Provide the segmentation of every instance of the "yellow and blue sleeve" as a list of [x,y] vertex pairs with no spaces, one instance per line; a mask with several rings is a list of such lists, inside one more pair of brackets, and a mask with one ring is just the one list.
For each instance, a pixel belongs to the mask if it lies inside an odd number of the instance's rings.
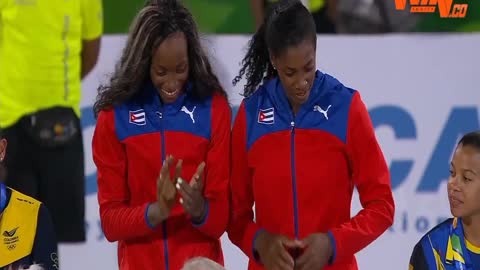
[[429,268],[425,256],[423,248],[420,241],[414,248],[411,257],[410,256],[409,270],[429,270]]
[[39,210],[36,234],[32,252],[31,256],[33,261],[42,265],[45,270],[55,270],[60,269],[58,260],[57,245],[56,236],[54,230],[54,226],[49,213],[48,209],[42,204]]

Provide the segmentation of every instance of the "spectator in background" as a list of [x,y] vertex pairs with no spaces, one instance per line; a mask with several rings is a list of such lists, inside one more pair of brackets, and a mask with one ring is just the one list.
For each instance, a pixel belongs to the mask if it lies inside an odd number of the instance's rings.
[[58,242],[85,242],[84,195],[84,156],[80,120],[81,81],[93,68],[97,61],[100,45],[100,39],[103,29],[101,0],[54,0],[44,1],[34,0],[16,1],[0,0],[0,125],[4,130],[9,143],[9,154],[5,163],[7,171],[6,182],[10,187],[44,202],[51,212]]
[[[337,0],[309,0],[301,2],[308,7],[314,19],[316,26],[316,33],[335,33],[336,31],[335,23],[336,19],[336,10]],[[265,15],[272,4],[280,0],[250,0],[251,4],[252,11],[255,21],[255,25],[257,30],[263,22]]]
[[[6,186],[0,178],[0,231],[2,234],[2,242],[0,246],[0,269],[5,270],[30,269],[55,270],[59,269],[57,253],[57,246],[54,229],[48,210],[43,204],[36,200],[17,191]],[[6,156],[7,141],[3,136],[0,129],[0,165]]]
[[231,113],[226,94],[212,70],[210,62],[201,46],[197,26],[190,12],[176,0],[153,0],[142,8],[133,22],[124,51],[109,83],[101,86],[94,110],[98,118],[93,138],[93,158],[98,170],[98,196],[102,228],[108,241],[119,241],[118,259],[120,270],[129,269],[156,270],[180,269],[187,259],[198,256],[207,257],[223,265],[223,256],[220,239],[227,226],[229,215],[229,190]]
[[187,261],[181,270],[224,270],[226,269],[219,264],[207,258],[199,257],[196,258],[190,259],[191,260]]
[[476,131],[464,135],[459,142],[455,150],[450,166],[450,176],[447,187],[451,213],[453,217],[446,220],[438,225],[426,234],[415,246],[410,261],[410,270],[458,270],[462,269],[467,270],[476,270],[480,269],[480,131]]

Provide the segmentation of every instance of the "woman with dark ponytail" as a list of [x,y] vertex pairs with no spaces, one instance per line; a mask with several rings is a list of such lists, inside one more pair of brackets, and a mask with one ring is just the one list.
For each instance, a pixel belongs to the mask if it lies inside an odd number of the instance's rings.
[[[304,270],[336,269],[357,270],[355,254],[370,244],[393,224],[394,204],[388,168],[378,143],[366,108],[358,91],[348,88],[331,76],[316,69],[316,37],[314,20],[308,10],[297,0],[282,0],[273,5],[263,24],[251,40],[239,74],[234,81],[236,85],[245,75],[247,82],[244,88],[244,97],[235,120],[232,133],[232,160],[231,175],[232,205],[230,226],[227,230],[230,239],[250,258],[249,269]],[[351,203],[354,186],[358,191],[363,209],[351,218]]]
[[229,168],[231,113],[226,96],[200,44],[197,28],[190,12],[176,0],[147,1],[140,11],[132,25],[125,49],[109,82],[101,86],[94,109],[98,118],[93,139],[93,158],[98,170],[98,196],[102,228],[107,239],[118,244],[118,258],[120,270],[137,270],[180,269],[189,258],[206,257],[223,265],[223,257],[219,239],[226,229],[229,211]]

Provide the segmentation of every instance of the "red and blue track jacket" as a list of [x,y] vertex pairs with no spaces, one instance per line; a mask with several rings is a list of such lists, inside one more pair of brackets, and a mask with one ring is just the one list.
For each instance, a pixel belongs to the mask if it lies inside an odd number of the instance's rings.
[[[313,233],[328,233],[333,243],[334,255],[327,269],[357,270],[354,254],[364,248],[382,234],[393,223],[394,205],[389,173],[384,157],[375,136],[370,118],[358,92],[345,87],[333,77],[317,71],[309,98],[294,117],[280,81],[276,78],[264,84],[251,96],[243,100],[235,120],[232,135],[232,167],[231,178],[232,200],[232,218],[228,231],[229,238],[250,258],[249,269],[263,269],[256,259],[253,243],[260,230],[264,229],[272,233],[285,235],[293,239],[302,239]],[[363,208],[355,217],[351,218],[351,203],[354,186],[358,190]],[[255,221],[252,208],[255,203]]]
[[[143,92],[128,102],[99,114],[93,138],[93,157],[98,170],[98,196],[102,228],[108,241],[118,241],[118,260],[120,270],[154,270],[163,269],[179,270],[187,259],[198,256],[207,257],[223,265],[223,256],[219,239],[226,229],[229,211],[229,184],[231,111],[227,99],[217,94],[205,100],[194,99],[188,89],[175,103],[163,105],[154,87],[150,83]],[[193,224],[178,201],[167,220],[153,229],[148,223],[146,215],[149,204],[156,201],[156,183],[163,161],[167,155],[172,155],[177,159],[183,159],[182,178],[189,181],[202,161],[206,162],[204,177],[205,188],[204,193],[207,199],[207,214],[202,224]],[[171,168],[172,177],[175,168]]]

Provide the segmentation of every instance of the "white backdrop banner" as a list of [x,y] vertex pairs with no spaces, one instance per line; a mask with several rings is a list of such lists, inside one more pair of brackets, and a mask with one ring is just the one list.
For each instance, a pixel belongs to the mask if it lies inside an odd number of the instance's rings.
[[[411,250],[420,237],[440,221],[450,216],[446,190],[446,180],[449,174],[449,161],[456,142],[463,133],[480,128],[479,116],[480,98],[479,53],[480,35],[388,35],[384,36],[323,36],[318,39],[317,65],[319,69],[336,77],[345,84],[360,91],[368,107],[377,135],[390,167],[396,203],[395,223],[383,236],[357,255],[360,269],[376,270],[385,269],[399,270],[407,268]],[[117,269],[116,244],[107,242],[101,231],[96,193],[96,171],[91,155],[91,140],[95,122],[92,111],[92,106],[99,83],[106,81],[118,59],[125,42],[125,36],[106,36],[102,41],[102,47],[98,65],[84,82],[82,106],[86,161],[86,223],[89,241],[80,245],[62,245],[59,250],[62,269],[74,270],[87,269]],[[232,88],[231,81],[237,73],[249,36],[207,36],[204,44],[209,51],[222,84],[228,90],[232,105],[239,106],[242,83]],[[246,269],[247,259],[224,235],[222,238],[227,270]],[[361,206],[356,195],[352,202],[353,214],[357,213]]]

